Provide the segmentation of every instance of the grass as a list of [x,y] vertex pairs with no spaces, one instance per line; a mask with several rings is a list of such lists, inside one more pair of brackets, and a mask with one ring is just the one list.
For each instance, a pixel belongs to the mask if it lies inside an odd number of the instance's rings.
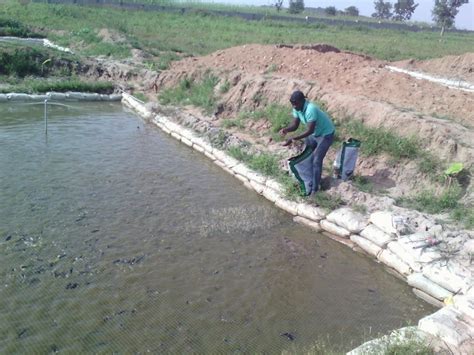
[[113,83],[107,82],[86,82],[76,79],[64,79],[60,80],[56,79],[52,81],[41,79],[27,79],[16,85],[11,85],[0,88],[0,93],[6,93],[15,92],[32,94],[37,93],[44,93],[49,91],[62,92],[70,91],[89,92],[108,94],[112,93],[114,89]]
[[[422,148],[418,138],[414,136],[410,137],[403,137],[388,129],[381,127],[367,127],[362,121],[355,119],[350,119],[343,123],[337,122],[337,137],[336,141],[340,143],[340,136],[350,136],[362,141],[360,151],[362,155],[369,156],[376,156],[382,154],[388,154],[394,162],[398,162],[403,159],[417,160],[419,171],[434,180],[438,179],[441,172],[441,167],[446,164]],[[363,181],[357,181],[361,186]]]
[[316,205],[328,211],[331,211],[345,204],[344,203],[344,202],[340,196],[335,196],[331,195],[324,191],[318,191],[312,198]]
[[19,21],[8,18],[4,18],[0,17],[0,36],[11,36],[24,38],[28,37],[33,38],[42,38],[42,35],[32,31],[28,29],[29,28]]
[[373,185],[366,177],[358,175],[355,175],[352,180],[353,181],[353,185],[359,189],[359,190],[367,193],[371,193],[375,190]]
[[451,186],[444,188],[441,192],[437,193],[431,190],[425,190],[414,196],[402,198],[397,201],[397,204],[403,207],[411,208],[433,214],[445,213],[449,213],[451,219],[460,223],[466,228],[471,229],[474,227],[474,209],[472,205],[464,205],[459,201],[462,195],[462,189],[459,184],[456,183]]
[[249,167],[254,170],[259,172],[266,176],[277,177],[282,173],[278,163],[279,159],[274,155],[268,153],[264,153],[254,154],[248,152],[244,149],[240,147],[232,146],[227,151],[230,155],[236,159],[245,163]]
[[201,80],[197,81],[191,78],[185,78],[181,80],[178,86],[163,90],[159,96],[159,99],[162,104],[183,105],[194,105],[202,108],[209,114],[215,110],[216,106],[217,98],[214,93],[214,87],[218,84],[219,79],[211,73],[207,71]]
[[321,27],[316,24],[304,24],[281,21],[247,21],[237,18],[206,15],[198,12],[185,14],[147,11],[127,11],[124,17],[124,10],[108,8],[99,8],[82,6],[33,3],[24,6],[13,0],[6,0],[0,10],[0,17],[27,23],[33,27],[44,27],[45,23],[51,24],[47,29],[64,31],[51,33],[50,37],[61,45],[75,45],[80,53],[95,53],[115,55],[126,55],[127,47],[116,49],[101,44],[94,34],[101,28],[108,28],[135,39],[135,45],[149,51],[153,50],[175,52],[194,55],[208,54],[217,50],[247,43],[273,44],[282,43],[311,43],[324,42],[342,49],[362,53],[386,60],[396,60],[412,58],[423,59],[474,52],[474,35],[467,33],[446,33],[441,46],[438,33],[429,32],[408,32],[391,30],[369,29],[362,31],[350,27],[334,26]]

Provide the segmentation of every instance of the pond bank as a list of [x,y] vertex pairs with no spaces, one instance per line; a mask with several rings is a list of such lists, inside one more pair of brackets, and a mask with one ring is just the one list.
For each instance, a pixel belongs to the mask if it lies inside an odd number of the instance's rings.
[[[416,295],[439,307],[443,307],[439,311],[420,320],[417,329],[435,339],[442,340],[436,346],[446,347],[455,353],[464,354],[471,353],[474,348],[474,291],[472,277],[471,257],[474,251],[474,244],[471,234],[467,231],[444,230],[443,226],[433,223],[416,213],[399,208],[374,212],[368,216],[355,212],[348,208],[341,208],[328,213],[320,208],[301,202],[290,201],[284,197],[282,186],[276,181],[253,171],[237,160],[231,157],[224,151],[212,146],[206,134],[212,131],[212,125],[190,116],[179,117],[175,123],[170,117],[157,114],[130,95],[124,93],[122,102],[133,109],[146,119],[154,123],[165,132],[196,150],[204,154],[220,167],[240,180],[246,187],[255,191],[274,203],[280,208],[295,216],[294,220],[315,229],[357,251],[363,251],[385,265],[411,286]],[[186,129],[182,126],[185,122],[195,130]]]

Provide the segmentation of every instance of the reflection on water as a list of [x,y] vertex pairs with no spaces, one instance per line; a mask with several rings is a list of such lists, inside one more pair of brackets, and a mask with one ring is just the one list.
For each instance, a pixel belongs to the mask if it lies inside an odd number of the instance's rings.
[[332,343],[347,349],[379,331],[383,332],[418,320],[433,309],[413,296],[409,288],[369,259],[356,255],[352,251],[292,222],[291,217],[247,189],[200,155],[181,145],[114,104],[71,104],[67,107],[50,107],[48,139],[44,139],[42,105],[0,106],[0,174],[2,201],[0,208],[0,276],[3,281],[0,290],[0,352],[146,352],[253,353],[257,352],[276,353],[294,346],[300,349],[310,345],[314,339],[328,337]]

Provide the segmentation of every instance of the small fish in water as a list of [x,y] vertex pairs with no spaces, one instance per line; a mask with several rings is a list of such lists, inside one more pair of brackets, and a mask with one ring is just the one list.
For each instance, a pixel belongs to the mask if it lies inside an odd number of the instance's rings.
[[295,335],[291,334],[293,333],[286,332],[285,333],[281,333],[280,336],[283,336],[287,338],[291,341],[295,340]]

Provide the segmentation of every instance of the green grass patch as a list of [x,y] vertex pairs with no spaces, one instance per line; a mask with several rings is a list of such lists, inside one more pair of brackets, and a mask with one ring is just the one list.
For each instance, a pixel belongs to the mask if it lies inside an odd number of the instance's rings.
[[[392,30],[360,28],[345,26],[323,26],[316,24],[304,24],[287,21],[247,21],[239,18],[210,15],[202,11],[179,13],[174,13],[147,11],[127,11],[121,9],[39,3],[31,3],[24,7],[13,0],[5,0],[0,10],[0,17],[17,21],[36,27],[43,27],[48,23],[48,29],[65,31],[52,33],[50,38],[62,45],[73,44],[82,38],[86,44],[96,40],[91,33],[103,28],[109,28],[126,34],[138,41],[132,46],[152,50],[178,52],[195,55],[204,55],[218,50],[248,43],[272,44],[285,43],[327,43],[342,49],[366,54],[383,60],[398,60],[411,58],[424,59],[474,52],[474,34],[447,32],[440,45],[439,33],[433,32],[413,32]],[[245,11],[245,7],[224,7],[225,9]],[[86,46],[76,50],[95,52]],[[101,48],[109,52],[113,53],[110,48]],[[89,29],[93,32],[88,32],[81,29]],[[254,12],[256,7],[249,9]]]
[[226,151],[233,157],[238,160],[243,162],[250,168],[256,171],[261,173],[266,176],[277,177],[281,174],[281,171],[278,164],[279,159],[274,155],[268,153],[264,153],[254,154],[248,152],[244,149],[240,147],[233,146]]
[[457,185],[453,185],[453,186],[446,188],[440,193],[436,193],[431,190],[424,190],[414,197],[408,198],[403,198],[398,201],[402,206],[409,207],[422,211],[435,214],[438,213],[448,212],[458,207],[458,202],[462,192],[460,187]]
[[224,119],[222,123],[222,126],[227,129],[235,127],[236,128],[240,129],[244,129],[245,128],[245,124],[243,120],[239,118],[235,119]]
[[85,92],[89,92],[107,94],[113,93],[114,89],[113,83],[107,82],[86,82],[75,79],[57,79],[52,81],[50,80],[27,79],[18,84],[1,88],[0,93],[18,92],[31,94],[38,93],[44,93],[49,91],[62,92],[72,91]]
[[359,189],[361,191],[368,193],[373,193],[374,189],[374,187],[372,183],[365,177],[357,175],[356,174],[353,178],[353,185]]
[[324,191],[318,191],[311,197],[310,197],[316,205],[328,211],[332,211],[332,210],[336,209],[345,204],[341,197],[339,196],[335,196],[331,195]]
[[209,114],[215,110],[216,106],[217,98],[214,94],[214,87],[218,84],[219,79],[211,73],[207,72],[200,81],[195,81],[194,79],[184,78],[176,87],[163,90],[159,96],[159,99],[162,104],[183,105],[194,105],[202,108]]
[[41,38],[45,36],[32,31],[25,25],[19,21],[10,18],[6,18],[0,17],[0,36],[9,36],[25,38],[27,37],[32,38]]
[[141,101],[146,103],[147,102],[149,101],[147,96],[142,92],[136,92],[132,95],[136,98]]

